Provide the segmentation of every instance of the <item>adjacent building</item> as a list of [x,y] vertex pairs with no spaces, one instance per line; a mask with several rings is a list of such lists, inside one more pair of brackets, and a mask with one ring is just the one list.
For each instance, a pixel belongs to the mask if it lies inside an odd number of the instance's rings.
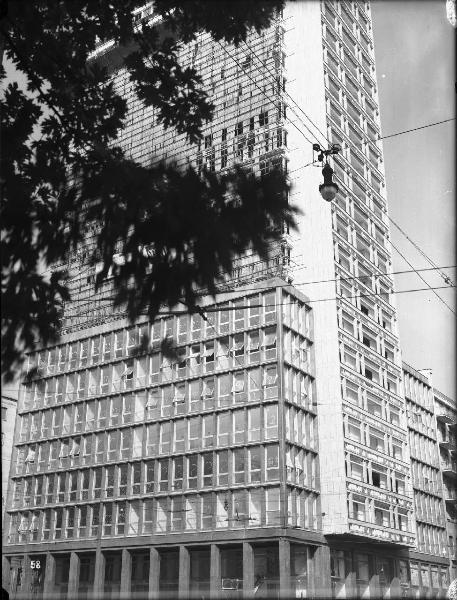
[[441,394],[432,388],[431,373],[418,371],[403,362],[403,374],[404,390],[406,401],[413,490],[414,494],[416,529],[416,545],[410,552],[410,571],[411,587],[414,593],[420,597],[428,593],[437,594],[439,589],[446,589],[449,584],[449,561],[452,553],[448,543],[444,475],[440,459],[440,447],[441,443],[440,424],[437,418],[434,396]]
[[457,416],[457,410],[455,401],[434,389],[434,406],[437,423],[437,438],[439,446],[439,458],[443,481],[443,495],[446,511],[446,521],[448,548],[450,563],[450,570],[451,580],[457,579],[457,549],[456,545],[457,535]]
[[[110,69],[116,89],[129,101],[129,117],[118,141],[136,161],[172,159],[178,163],[221,172],[239,162],[259,175],[278,165],[288,172],[292,185],[291,200],[303,210],[293,236],[286,230],[266,261],[247,251],[215,299],[203,299],[201,312],[190,315],[176,309],[152,323],[140,319],[133,327],[104,298],[112,287],[109,277],[96,296],[93,289],[94,268],[88,264],[86,247],[72,258],[72,302],[65,308],[60,345],[39,350],[29,357],[28,371],[39,368],[25,383],[19,406],[5,536],[4,574],[14,598],[32,593],[46,597],[141,597],[152,594],[186,597],[292,596],[301,597],[395,597],[423,592],[444,594],[449,557],[441,552],[447,536],[444,509],[452,504],[426,485],[422,474],[440,481],[437,432],[418,429],[407,411],[421,412],[433,424],[433,394],[428,386],[427,402],[404,390],[392,271],[370,8],[368,2],[304,2],[289,3],[270,28],[235,47],[217,42],[204,33],[182,50],[182,62],[197,67],[216,107],[213,121],[205,127],[202,144],[190,146],[181,135],[156,125],[154,110],[141,104],[112,44],[101,47],[95,58]],[[313,158],[312,143],[342,147],[332,162],[341,192],[332,204],[319,196],[320,170],[305,167]],[[172,360],[160,342],[171,336],[179,351]],[[137,14],[139,20],[152,18],[149,4]],[[421,576],[414,575],[427,564],[431,585]],[[424,460],[415,442],[430,449]],[[424,380],[410,368],[412,379]]]

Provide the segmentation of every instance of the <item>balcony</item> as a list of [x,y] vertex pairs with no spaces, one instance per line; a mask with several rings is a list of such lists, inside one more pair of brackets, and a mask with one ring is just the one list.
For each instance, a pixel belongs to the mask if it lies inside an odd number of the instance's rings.
[[457,463],[455,462],[448,461],[446,462],[442,461],[442,472],[444,476],[453,477],[451,478],[457,479]]
[[437,420],[445,424],[453,425],[457,424],[457,418],[453,411],[449,410],[447,410],[443,407],[438,407],[437,410],[436,416]]
[[455,440],[449,436],[445,437],[443,437],[438,439],[438,443],[439,443],[441,448],[447,450],[454,451],[454,453],[457,449],[457,445]]
[[444,498],[446,505],[447,509],[449,507],[456,509],[457,509],[457,492],[453,490],[449,489],[444,489]]

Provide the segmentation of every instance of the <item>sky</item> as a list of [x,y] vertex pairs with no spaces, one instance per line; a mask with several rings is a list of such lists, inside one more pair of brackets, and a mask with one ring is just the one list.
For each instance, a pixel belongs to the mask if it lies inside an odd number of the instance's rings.
[[[447,20],[445,0],[375,0],[371,3],[382,132],[382,136],[455,117],[455,30]],[[393,220],[438,267],[456,265],[455,121],[386,139],[383,143],[389,214]],[[456,400],[456,316],[431,291],[397,294],[400,342],[403,360],[418,370],[431,368],[433,386]],[[432,266],[391,222],[391,242],[415,268],[426,268]],[[395,291],[427,287],[416,274],[395,275]],[[446,286],[444,279],[434,270],[420,273],[431,286]],[[435,290],[452,309],[456,311],[455,288]],[[411,268],[393,247],[393,271]],[[457,273],[455,268],[442,270],[456,283]]]

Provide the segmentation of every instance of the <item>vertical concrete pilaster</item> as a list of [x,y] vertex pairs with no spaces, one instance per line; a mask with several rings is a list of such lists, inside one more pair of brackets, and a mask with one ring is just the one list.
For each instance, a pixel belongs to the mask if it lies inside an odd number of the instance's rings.
[[130,551],[124,548],[122,551],[121,576],[120,589],[120,598],[124,598],[127,600],[131,597],[131,585],[132,563],[131,555]]
[[211,544],[210,551],[210,597],[216,599],[220,597],[221,593],[221,564],[220,551],[219,547],[215,544]]
[[330,555],[330,550],[328,546],[317,546],[312,554],[310,564],[310,586],[313,592],[313,598],[327,598],[331,594]]
[[381,597],[381,592],[379,580],[379,575],[375,574],[370,578],[369,587],[370,598],[376,598]]
[[402,590],[401,586],[400,579],[398,576],[394,576],[390,584],[389,597],[394,599],[395,598],[401,598],[402,594]]
[[72,600],[77,597],[79,581],[80,563],[80,559],[77,553],[72,551],[70,554],[70,563],[68,583],[68,599]]
[[56,565],[55,557],[50,552],[46,552],[46,561],[44,578],[43,591],[43,598],[52,597],[54,590],[55,579]]
[[103,553],[100,548],[96,548],[95,559],[94,581],[93,588],[93,598],[97,600],[103,598],[104,592],[105,565],[105,557]]
[[31,592],[31,587],[32,577],[30,555],[25,554],[23,558],[22,568],[22,572],[21,585],[17,593],[17,597],[26,599],[30,596]]
[[160,554],[156,548],[151,547],[150,550],[149,582],[149,589],[148,598],[151,600],[158,598],[159,594],[160,563]]
[[252,598],[254,595],[254,550],[252,546],[249,542],[243,542],[243,598]]
[[2,556],[2,586],[9,594],[11,589],[11,565],[10,560],[7,556]]
[[179,548],[179,577],[178,594],[178,598],[183,599],[183,600],[189,597],[190,587],[190,557],[188,547],[181,545]]
[[279,563],[280,591],[280,596],[286,598],[292,598],[291,581],[290,549],[290,542],[284,538],[279,538],[279,547],[278,551]]

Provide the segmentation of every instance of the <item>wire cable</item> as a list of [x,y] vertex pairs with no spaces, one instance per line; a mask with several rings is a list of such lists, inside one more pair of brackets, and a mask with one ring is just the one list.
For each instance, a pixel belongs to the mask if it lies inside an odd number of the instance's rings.
[[[251,76],[245,73],[250,80],[259,90],[265,97],[265,98],[275,106],[277,105],[277,100],[272,100],[269,96],[257,83]],[[239,68],[243,68],[240,63],[236,58],[231,55],[221,42],[217,41],[219,45],[223,50],[230,58],[230,59],[236,63]],[[302,135],[306,140],[306,141],[312,145],[313,143],[305,134],[296,124],[296,123],[289,118],[285,117]]]
[[378,140],[381,140],[390,138],[405,134],[406,133],[412,132],[420,130],[434,126],[452,121],[455,121],[455,118],[449,118],[444,120],[420,126],[410,129],[398,132],[384,136],[378,137]]
[[[283,92],[293,103],[301,112],[322,136],[326,143],[330,143],[327,137],[318,127],[305,112],[288,92],[284,90]],[[257,59],[267,72],[271,75],[273,84],[274,86],[276,83],[276,74],[269,69],[266,62],[263,62],[250,45],[246,41],[242,41],[248,49]],[[306,128],[309,133],[313,136],[315,135],[309,128],[300,118],[295,111],[292,111],[299,119],[302,125]]]
[[416,249],[426,260],[429,264],[437,270],[445,282],[449,285],[453,285],[453,281],[445,274],[441,272],[439,268],[428,256],[406,233],[394,220],[391,216],[387,215],[389,219],[392,223]]
[[[362,283],[366,276],[352,276],[350,277],[341,277],[297,283],[288,284],[284,284],[278,287],[291,287],[296,288],[310,285],[342,281],[360,281]],[[431,271],[436,270],[436,267],[414,268],[398,271],[394,271],[390,273],[375,275],[376,278],[386,277],[390,278],[392,275],[412,273],[412,272]],[[85,301],[82,304],[82,306],[96,302],[112,302],[115,300],[115,296],[104,296],[99,298]],[[271,289],[271,286],[252,288],[244,288],[240,285],[240,290],[244,293],[249,291],[258,292],[265,291]],[[235,290],[228,290],[226,291],[219,291],[215,293],[219,295],[224,294],[231,294]],[[201,297],[209,296],[210,294],[206,292],[202,292],[195,295]],[[456,268],[456,265],[438,267],[441,269],[450,268]],[[76,315],[71,316],[79,316],[87,313],[85,312],[81,312]],[[78,300],[73,301],[78,303]]]
[[[455,288],[455,285],[449,285],[437,287],[431,287],[428,283],[416,268],[415,270],[412,265],[408,260],[395,245],[391,241],[390,243],[395,250],[403,259],[409,266],[413,268],[414,271],[418,276],[444,305],[455,315],[457,314],[436,291],[438,289]],[[398,293],[400,292],[395,292]]]

